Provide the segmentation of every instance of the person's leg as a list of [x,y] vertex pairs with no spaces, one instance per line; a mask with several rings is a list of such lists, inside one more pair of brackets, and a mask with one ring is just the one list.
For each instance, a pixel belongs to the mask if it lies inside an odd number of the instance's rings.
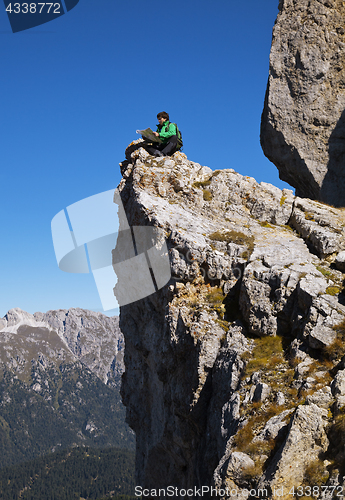
[[177,135],[173,135],[175,136],[171,136],[168,140],[164,145],[159,147],[159,149],[165,157],[166,156],[171,156],[175,151],[176,153],[177,143],[177,139],[178,141]]
[[155,156],[159,153],[159,149],[157,148],[161,145],[157,143],[152,143],[154,144],[142,144],[142,147],[151,155]]

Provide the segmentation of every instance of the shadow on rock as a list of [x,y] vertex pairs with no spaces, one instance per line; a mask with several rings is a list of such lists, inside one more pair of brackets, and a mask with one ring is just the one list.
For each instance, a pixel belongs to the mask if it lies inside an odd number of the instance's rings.
[[324,178],[320,191],[320,199],[325,202],[337,207],[345,207],[345,110],[344,110],[335,128],[330,136],[328,145],[329,153],[329,160],[327,168],[327,172]]

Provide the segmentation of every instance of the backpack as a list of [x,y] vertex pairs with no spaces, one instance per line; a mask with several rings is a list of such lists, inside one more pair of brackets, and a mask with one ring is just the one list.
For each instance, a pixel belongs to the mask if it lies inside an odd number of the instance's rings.
[[[177,142],[176,151],[180,151],[183,149],[183,145],[182,134],[178,127],[176,123],[173,123],[173,126],[174,124],[176,128]],[[167,131],[169,126],[171,122],[167,122],[166,127],[166,131]]]

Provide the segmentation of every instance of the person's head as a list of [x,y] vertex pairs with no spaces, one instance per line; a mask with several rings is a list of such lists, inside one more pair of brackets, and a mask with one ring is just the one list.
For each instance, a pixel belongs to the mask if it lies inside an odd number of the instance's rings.
[[160,124],[164,123],[165,121],[169,121],[169,114],[166,112],[164,111],[157,114],[157,118]]

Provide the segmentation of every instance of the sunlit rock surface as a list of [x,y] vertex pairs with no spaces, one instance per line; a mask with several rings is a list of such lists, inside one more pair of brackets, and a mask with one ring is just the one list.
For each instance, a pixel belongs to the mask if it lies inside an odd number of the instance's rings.
[[[118,187],[127,217],[119,225],[148,226],[159,228],[165,232],[172,272],[171,280],[160,290],[146,298],[120,308],[120,326],[125,338],[125,369],[121,392],[127,411],[127,421],[135,432],[137,441],[136,464],[137,483],[147,488],[162,488],[172,485],[181,488],[208,486],[236,489],[238,498],[248,498],[247,488],[266,488],[270,499],[275,496],[274,489],[309,484],[314,472],[314,480],[342,484],[342,473],[337,466],[342,461],[343,445],[334,443],[334,425],[343,418],[335,399],[342,393],[342,379],[331,382],[342,365],[343,323],[345,314],[342,273],[332,264],[344,246],[344,212],[318,202],[295,197],[292,193],[238,174],[232,169],[213,170],[190,161],[181,153],[161,158],[150,157],[137,141],[127,149],[126,160],[121,165],[123,179]],[[120,281],[117,286],[126,288],[126,283]]]

